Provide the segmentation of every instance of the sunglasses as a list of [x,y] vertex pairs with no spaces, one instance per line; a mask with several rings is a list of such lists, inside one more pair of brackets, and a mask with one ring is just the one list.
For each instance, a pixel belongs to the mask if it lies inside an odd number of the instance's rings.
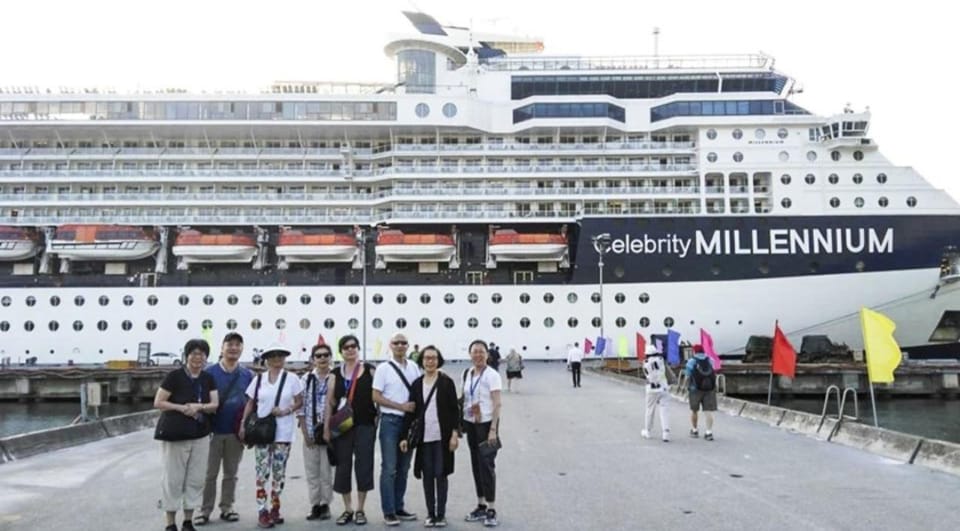
[[394,341],[393,340],[392,345],[400,346],[404,346],[408,344],[408,342],[406,341]]
[[317,353],[312,356],[315,358],[327,358],[331,357],[331,354],[326,352],[322,352],[324,353]]

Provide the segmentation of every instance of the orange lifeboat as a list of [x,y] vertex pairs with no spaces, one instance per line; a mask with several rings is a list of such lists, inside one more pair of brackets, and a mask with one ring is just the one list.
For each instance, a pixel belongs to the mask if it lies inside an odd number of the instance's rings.
[[377,260],[387,262],[449,262],[455,254],[455,243],[453,237],[448,234],[406,234],[399,230],[384,229],[377,234],[376,249]]
[[353,261],[358,249],[356,237],[351,234],[334,233],[328,230],[320,229],[281,229],[276,250],[277,255],[287,262],[348,262]]
[[254,237],[247,234],[205,234],[197,230],[188,229],[180,231],[171,250],[184,263],[250,263],[257,251],[257,245]]
[[511,229],[494,230],[489,242],[489,253],[498,261],[527,262],[562,261],[568,248],[568,242],[565,233],[558,234],[550,233],[520,233]]
[[35,233],[27,229],[16,227],[4,226],[0,226],[0,261],[18,261],[28,259],[36,255],[40,248],[37,238]]
[[159,243],[141,227],[112,225],[79,225],[65,225],[58,227],[49,243],[49,251],[57,255],[62,259],[84,261],[138,260],[151,256],[158,250]]

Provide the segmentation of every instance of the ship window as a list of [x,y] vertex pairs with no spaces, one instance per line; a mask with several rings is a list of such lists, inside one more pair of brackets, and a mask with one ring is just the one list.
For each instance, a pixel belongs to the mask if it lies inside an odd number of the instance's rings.
[[664,267],[661,271],[664,277],[670,277],[672,274],[672,269],[669,267]]
[[372,300],[375,304],[381,304],[383,301],[383,297],[382,295],[378,293],[373,295]]
[[300,298],[300,300],[301,304],[305,305],[309,305],[310,304],[312,299],[311,299],[310,295],[306,294],[302,294]]
[[858,150],[853,152],[853,158],[857,161],[861,161],[863,158],[863,152]]
[[521,303],[525,304],[529,303],[530,299],[530,295],[527,293],[521,293],[519,297],[519,299]]
[[178,297],[178,301],[181,306],[185,306],[189,304],[189,297],[186,295],[181,295]]
[[103,295],[98,298],[98,302],[100,306],[107,306],[109,303],[109,297]]
[[177,328],[180,330],[186,330],[188,327],[188,321],[184,319],[180,319],[177,324]]
[[335,321],[332,319],[328,318],[324,320],[324,327],[327,329],[333,329],[335,325]]
[[574,317],[570,317],[567,322],[569,328],[577,328],[578,324],[578,320]]
[[425,103],[418,103],[415,107],[415,114],[420,118],[425,118],[429,115],[430,111],[429,106]]
[[299,325],[300,329],[306,330],[310,328],[310,324],[311,324],[309,319],[304,318],[299,320]]
[[108,327],[108,322],[104,320],[100,320],[97,324],[97,327],[99,331],[106,331]]
[[263,300],[261,295],[257,294],[256,294],[254,295],[253,295],[251,300],[253,305],[261,305]]
[[232,294],[227,297],[227,301],[229,305],[236,305],[238,301],[238,297],[236,295]]
[[253,319],[251,322],[251,329],[255,330],[259,330],[262,326],[261,320],[257,319]]
[[814,151],[808,151],[806,155],[807,159],[807,160],[812,162],[817,160],[817,153]]
[[228,319],[227,323],[226,321],[226,326],[228,330],[234,330],[237,328],[238,324],[236,320],[234,319]]
[[[79,295],[75,297],[74,301],[75,305],[79,307],[84,305],[85,301],[84,297]],[[33,306],[33,304],[28,304],[28,306]]]
[[834,208],[838,208],[840,206],[840,202],[839,198],[835,197],[834,197],[830,199],[830,206]]
[[448,304],[451,304],[455,302],[455,296],[451,293],[446,293],[444,296],[444,302]]
[[860,260],[856,262],[855,267],[858,272],[863,272],[865,268],[865,263],[861,260]]
[[33,330],[34,328],[34,324],[33,322],[28,320],[24,324],[24,330],[29,332]]
[[808,185],[812,185],[816,182],[816,178],[814,174],[807,174],[805,177],[805,181]]
[[915,197],[911,196],[907,198],[906,202],[907,206],[912,208],[916,206],[917,204],[917,200]]
[[203,303],[208,306],[213,304],[214,302],[214,298],[213,296],[208,294],[203,297]]
[[573,292],[572,292],[567,295],[567,298],[568,302],[572,304],[577,302],[578,298],[577,294]]
[[371,321],[372,328],[376,329],[380,329],[382,326],[382,321],[380,318],[376,318]]
[[763,140],[765,137],[766,133],[764,129],[757,128],[754,133],[756,139],[759,140]]
[[642,317],[639,321],[639,323],[640,327],[645,328],[649,327],[650,323],[650,319],[647,317]]
[[813,273],[817,273],[819,269],[820,265],[817,261],[813,261],[811,262],[810,262],[808,267],[810,272]]
[[546,317],[543,323],[545,328],[551,328],[555,325],[554,319],[550,317]]
[[664,319],[664,326],[668,327],[669,328],[673,326],[674,324],[674,320],[672,317],[668,317]]
[[398,294],[396,298],[396,302],[399,304],[405,304],[407,301],[407,297],[406,295],[401,293],[402,294]]
[[601,319],[598,317],[593,317],[591,321],[591,325],[596,328],[600,328],[602,323]]
[[784,128],[780,128],[777,134],[780,139],[785,139],[788,135],[788,130]]
[[591,301],[596,304],[601,302],[601,297],[600,293],[594,291],[591,295]]
[[619,328],[623,328],[625,327],[627,322],[625,318],[623,317],[618,317],[615,322],[616,326]]
[[396,328],[400,329],[404,329],[406,326],[406,320],[402,318],[398,318],[396,322]]
[[828,182],[831,184],[837,184],[839,180],[838,175],[834,173],[830,174],[828,178]]
[[11,297],[7,296],[3,296],[0,300],[0,305],[5,306],[3,307],[8,307],[11,305],[12,301]]
[[130,331],[132,329],[133,323],[129,320],[126,320],[122,321],[121,326],[122,330],[126,331]]
[[475,304],[477,303],[479,298],[477,294],[475,293],[469,293],[467,299],[469,304]]
[[740,152],[735,152],[732,157],[732,159],[736,162],[742,162],[743,158],[743,154]]
[[55,296],[51,296],[49,301],[50,305],[54,307],[59,306],[60,302],[60,298],[58,296],[54,295]]
[[861,197],[856,197],[854,201],[854,205],[858,208],[862,208],[864,205],[864,199]]
[[639,302],[644,304],[649,302],[650,298],[648,294],[646,293],[642,293],[639,297]]
[[783,198],[781,202],[782,207],[786,209],[790,208],[792,204],[792,201],[788,198]]
[[743,134],[741,129],[738,128],[733,130],[731,134],[733,138],[738,140],[741,139]]
[[357,329],[359,325],[359,321],[355,318],[352,318],[348,320],[348,327],[351,329]]
[[212,320],[208,319],[204,319],[201,324],[201,330],[207,331],[208,330],[212,330],[213,328],[213,324]]
[[853,175],[852,179],[853,183],[858,184],[858,185],[862,183],[863,179],[863,178],[862,174],[858,173]]
[[[324,300],[327,305],[332,305],[334,304],[336,299],[334,295],[330,294],[326,294],[328,295],[325,295]],[[399,303],[399,299],[398,297],[398,301]]]
[[466,283],[470,285],[479,285],[483,283],[484,272],[480,271],[467,271],[466,274]]
[[548,304],[552,303],[554,300],[554,295],[551,293],[545,293],[543,297],[544,302]]
[[625,302],[626,298],[625,294],[621,293],[616,293],[614,298],[617,303],[621,304]]
[[499,304],[502,300],[502,295],[499,293],[493,293],[491,297],[491,301],[495,304]]
[[788,152],[784,150],[785,151],[780,151],[778,157],[781,162],[785,162],[789,161],[789,154]]
[[146,323],[146,329],[149,331],[154,331],[157,327],[157,323],[153,320],[148,320]]
[[4,321],[0,322],[0,331],[5,332],[9,331],[10,327],[10,323],[7,321]]
[[472,317],[468,319],[468,327],[471,328],[477,328],[479,323],[477,318]]
[[426,318],[422,318],[419,323],[421,328],[426,329],[430,327],[430,320]]
[[57,331],[59,327],[59,323],[56,321],[50,321],[48,324],[48,329],[51,331]]
[[781,180],[782,184],[786,185],[790,184],[792,179],[790,175],[789,174],[785,174],[781,176]]
[[708,139],[712,140],[716,139],[717,135],[717,133],[715,129],[711,129],[707,130],[706,135]]
[[454,327],[455,323],[454,319],[453,319],[449,317],[444,319],[444,327],[448,329],[452,329]]
[[276,301],[277,305],[285,305],[287,301],[287,297],[286,296],[282,294],[278,294],[276,298]]
[[831,159],[836,162],[836,161],[840,161],[841,157],[840,151],[834,150],[832,151],[831,152]]
[[348,302],[351,304],[358,304],[360,299],[359,295],[353,293],[348,296]]
[[431,300],[430,294],[424,293],[420,295],[420,302],[423,304],[429,304]]
[[526,317],[524,317],[520,319],[520,327],[523,328],[529,328],[531,323],[530,319]]
[[889,202],[887,197],[881,197],[878,199],[878,203],[880,207],[884,208],[888,206]]
[[887,181],[887,176],[885,173],[881,173],[877,175],[877,182],[880,184],[885,184]]
[[277,319],[275,322],[275,326],[277,330],[282,330],[286,328],[286,323],[285,319],[280,318],[282,319]]
[[718,155],[714,152],[710,152],[707,156],[707,160],[712,163],[717,161]]
[[717,264],[713,264],[710,269],[712,275],[717,276],[720,274],[720,268]]
[[447,103],[443,105],[442,110],[443,115],[448,118],[454,118],[457,114],[457,108],[455,104],[451,103]]

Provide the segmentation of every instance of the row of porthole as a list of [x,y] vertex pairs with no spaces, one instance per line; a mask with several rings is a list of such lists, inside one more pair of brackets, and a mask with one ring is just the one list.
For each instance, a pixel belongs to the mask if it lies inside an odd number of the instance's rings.
[[[756,139],[761,140],[766,137],[766,130],[759,128],[754,131],[754,135]],[[743,131],[738,128],[731,131],[731,137],[739,141],[743,136]],[[788,135],[788,130],[784,128],[780,128],[777,132],[778,139],[786,139]],[[707,138],[714,141],[717,137],[717,131],[714,129],[708,129],[706,133]]]
[[[442,106],[442,114],[447,118],[454,118],[457,114],[458,110],[455,104],[451,103],[447,103]],[[415,107],[415,114],[420,118],[425,118],[429,116],[430,112],[430,106],[425,103],[418,103]]]
[[[617,328],[625,328],[629,322],[623,317],[618,317],[613,321]],[[253,330],[260,330],[264,324],[260,319],[252,319],[249,326]],[[530,318],[524,317],[519,320],[520,328],[528,328],[534,323]],[[182,319],[177,322],[177,330],[185,331],[190,328],[187,320]],[[80,333],[84,328],[84,321],[77,320],[72,323],[72,329]],[[133,322],[125,319],[120,325],[122,330],[130,332],[133,328]],[[405,329],[408,325],[407,319],[400,318],[395,321],[396,329]],[[101,319],[96,325],[98,331],[107,331],[110,323]],[[158,326],[156,320],[147,320],[145,326],[148,331],[155,331]],[[467,327],[478,328],[480,319],[472,317],[467,319]],[[552,317],[546,317],[543,321],[544,328],[553,328],[556,322]],[[425,317],[419,320],[420,329],[429,329],[432,322]],[[48,322],[48,329],[52,332],[59,331],[60,323],[54,320]],[[445,318],[442,325],[449,330],[455,327],[455,319]],[[31,333],[37,325],[32,321],[25,321],[23,325],[24,330]],[[492,328],[501,328],[504,322],[502,318],[496,317],[491,320]],[[567,321],[568,328],[577,328],[580,320],[571,316]],[[12,326],[9,321],[0,321],[0,332],[8,332]],[[225,325],[230,331],[238,328],[238,322],[234,319],[229,319]],[[334,319],[324,319],[323,326],[327,329],[333,329],[336,325]],[[644,329],[650,326],[650,318],[642,317],[637,324]],[[376,318],[371,321],[371,325],[375,330],[383,327],[383,320]],[[306,330],[310,328],[311,320],[303,318],[299,322],[300,328]],[[286,322],[283,318],[275,321],[275,329],[282,330],[286,328]],[[348,320],[348,327],[352,330],[359,328],[359,321],[353,318]],[[590,322],[591,326],[598,329],[601,325],[601,317],[593,317]],[[667,327],[672,327],[675,323],[673,317],[666,317],[662,323]],[[200,324],[202,329],[214,327],[209,319]],[[696,321],[690,321],[691,326]],[[715,321],[716,326],[721,321]]]
[[[785,151],[781,151],[778,156],[778,157],[781,162],[787,162],[790,158],[789,152]],[[732,156],[732,160],[738,163],[743,161],[744,157],[741,152],[734,152]],[[718,156],[716,152],[709,152],[707,155],[708,162],[713,163],[718,160]],[[807,159],[812,162],[817,160],[817,155],[815,151],[808,151],[806,155]],[[840,161],[840,155],[837,150],[830,153],[832,161]],[[855,160],[860,161],[863,159],[863,153],[860,151],[855,151],[853,155]]]
[[[906,199],[906,205],[911,208],[917,207],[917,199],[911,196]],[[854,200],[854,206],[857,208],[862,208],[865,204],[865,200],[861,197],[856,197]],[[840,199],[836,197],[832,197],[829,202],[830,206],[837,209],[841,203]],[[887,197],[880,197],[878,200],[878,205],[883,208],[885,208],[889,205],[889,201]],[[788,198],[781,199],[781,204],[783,208],[787,209],[792,206],[792,201]]]
[[[863,181],[863,174],[857,173],[852,176],[852,183],[860,185]],[[879,173],[876,177],[877,184],[885,184],[887,181],[887,175],[884,173]],[[828,182],[831,184],[838,184],[839,180],[839,176],[835,173],[833,173],[828,176]],[[785,185],[791,184],[793,178],[788,174],[783,174],[780,180]],[[816,182],[816,176],[811,173],[805,176],[805,182],[811,185]]]
[[[50,306],[56,307],[60,305],[62,299],[56,295],[52,295],[49,300]],[[3,296],[0,300],[0,305],[7,307],[12,305],[13,299],[9,296]],[[475,293],[469,293],[466,300],[473,305],[479,302],[479,296]],[[531,296],[526,293],[521,293],[517,299],[525,305],[531,301]],[[154,306],[159,303],[159,298],[155,295],[149,295],[147,299],[147,305]],[[182,306],[187,306],[190,302],[190,298],[186,295],[180,295],[177,302]],[[328,294],[323,298],[327,305],[333,305],[337,299],[333,294]],[[134,304],[134,296],[127,295],[121,300],[126,307]],[[576,303],[580,297],[572,292],[567,294],[566,300],[570,303]],[[499,293],[495,293],[490,296],[493,303],[498,304],[503,301],[503,296]],[[433,298],[425,293],[420,295],[419,299],[422,304],[429,304]],[[25,305],[31,307],[36,305],[37,299],[33,296],[26,296]],[[264,302],[261,295],[256,294],[251,297],[252,304],[260,305]],[[551,293],[545,293],[542,300],[548,304],[554,302],[555,296]],[[208,306],[215,302],[213,295],[205,295],[202,299],[203,303]],[[371,299],[374,304],[380,304],[385,300],[381,294],[374,294]],[[408,299],[407,295],[401,293],[396,296],[396,303],[405,304]],[[348,301],[352,304],[359,304],[360,296],[356,294],[349,294]],[[74,304],[79,307],[85,305],[85,298],[79,295],[74,298]],[[455,303],[455,296],[448,292],[443,299],[445,303],[450,304]],[[625,303],[626,295],[618,292],[613,299],[618,303]],[[281,294],[276,296],[277,305],[284,305],[287,301],[287,296]],[[312,299],[308,294],[302,294],[300,300],[303,305],[309,305]],[[236,295],[228,295],[227,300],[228,304],[235,305],[240,301]],[[101,306],[109,305],[109,296],[99,296],[98,301]],[[594,291],[591,295],[591,302],[600,303],[600,294]],[[641,303],[649,303],[649,296],[646,292],[638,296]]]

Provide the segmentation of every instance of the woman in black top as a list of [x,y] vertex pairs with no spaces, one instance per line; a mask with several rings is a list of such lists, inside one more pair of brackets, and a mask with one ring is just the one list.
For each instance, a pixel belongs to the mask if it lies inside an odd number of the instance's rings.
[[[428,516],[425,527],[446,527],[445,511],[448,487],[448,476],[454,472],[454,452],[458,448],[460,432],[460,416],[455,381],[438,370],[445,362],[439,350],[432,345],[422,349],[418,364],[425,372],[411,384],[411,397],[415,404],[415,411],[406,415],[411,432],[410,437],[417,442],[414,470],[415,477],[422,477]],[[408,446],[409,439],[400,442],[401,452],[412,451]]]
[[[354,520],[359,526],[367,522],[364,510],[366,493],[374,488],[373,470],[377,411],[372,400],[374,367],[359,360],[359,340],[354,335],[346,335],[339,340],[338,348],[344,361],[340,366],[333,370],[328,378],[329,389],[333,389],[333,399],[326,402],[324,420],[324,437],[328,444],[332,443],[337,462],[333,490],[342,495],[345,509],[336,522],[339,526]],[[354,427],[332,439],[330,418],[349,398],[351,387],[357,385],[351,404],[353,411]],[[353,511],[351,492],[351,469],[355,472],[358,493],[357,510]]]

